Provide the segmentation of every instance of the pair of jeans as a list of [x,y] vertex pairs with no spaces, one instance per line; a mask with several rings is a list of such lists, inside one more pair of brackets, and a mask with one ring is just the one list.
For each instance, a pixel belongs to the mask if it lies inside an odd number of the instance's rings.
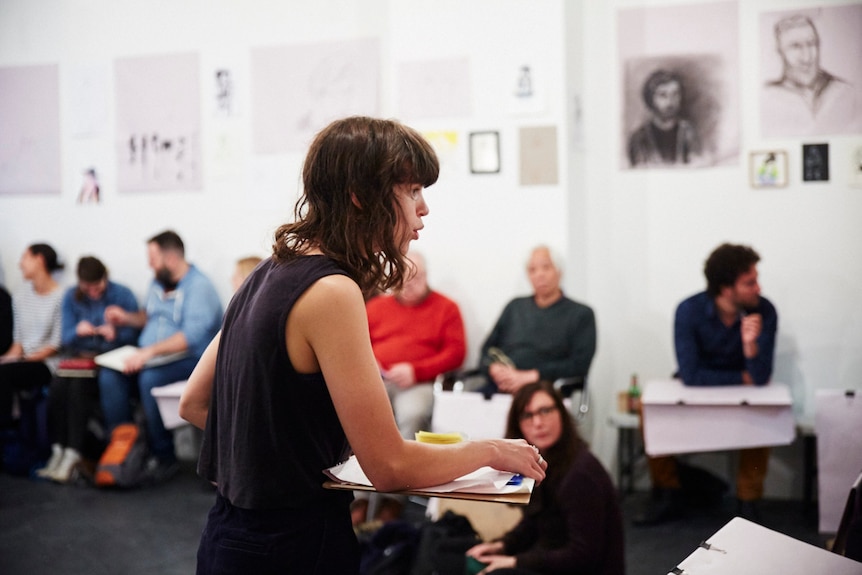
[[257,575],[356,575],[359,570],[359,549],[347,509],[329,509],[324,506],[316,508],[272,510],[251,510],[235,507],[221,495],[217,495],[216,502],[209,513],[207,523],[202,534],[197,555],[197,575],[225,575],[253,573]]
[[173,433],[165,428],[159,412],[157,401],[152,395],[152,389],[189,378],[198,360],[196,357],[186,357],[177,361],[159,366],[146,368],[135,374],[128,375],[111,369],[104,368],[100,370],[98,379],[103,412],[106,426],[109,431],[121,423],[133,421],[131,402],[136,390],[145,416],[148,442],[151,453],[160,460],[169,462],[175,460]]

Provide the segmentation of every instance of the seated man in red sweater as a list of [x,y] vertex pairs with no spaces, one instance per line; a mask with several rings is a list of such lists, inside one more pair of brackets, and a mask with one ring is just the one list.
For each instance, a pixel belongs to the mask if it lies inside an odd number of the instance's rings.
[[407,257],[414,263],[415,272],[394,295],[381,295],[369,300],[367,307],[371,343],[392,403],[397,424],[404,438],[413,439],[416,432],[429,427],[433,403],[433,381],[438,374],[460,368],[466,355],[466,338],[462,319],[458,306],[451,300],[429,288],[424,257],[412,251]]

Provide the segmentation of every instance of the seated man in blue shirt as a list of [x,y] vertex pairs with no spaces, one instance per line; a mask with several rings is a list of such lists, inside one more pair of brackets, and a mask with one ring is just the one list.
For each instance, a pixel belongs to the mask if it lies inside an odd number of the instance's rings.
[[[106,426],[111,429],[120,423],[132,421],[130,398],[136,382],[146,420],[149,448],[154,457],[149,464],[156,480],[171,476],[177,469],[172,433],[164,427],[152,389],[188,378],[203,352],[220,327],[223,310],[217,291],[207,277],[185,259],[183,241],[174,231],[165,231],[151,238],[147,243],[149,264],[155,274],[146,297],[144,308],[138,312],[132,313],[117,306],[109,306],[105,312],[106,321],[118,326],[133,326],[142,329],[138,342],[139,350],[126,360],[122,373],[105,369],[105,377],[99,377],[100,393]],[[152,362],[160,356],[176,353],[184,354],[181,358],[168,363]]]
[[[777,324],[777,314],[774,306],[760,294],[757,266],[760,256],[748,246],[724,244],[714,250],[707,260],[704,269],[708,289],[686,299],[677,307],[674,326],[674,338],[678,367],[678,377],[689,386],[764,385],[771,379]],[[643,525],[658,523],[678,516],[682,510],[681,486],[676,461],[672,456],[648,458],[653,488],[653,499],[646,512],[635,518],[635,523]],[[737,497],[739,501],[739,514],[749,519],[757,520],[756,503],[762,496],[769,455],[769,448],[741,449],[737,480]]]
[[525,385],[542,380],[552,381],[564,377],[586,377],[596,348],[596,325],[593,310],[589,307],[565,297],[561,288],[561,269],[546,246],[539,246],[533,249],[527,264],[527,273],[534,292],[531,296],[519,297],[509,302],[482,347],[483,369],[489,382],[481,391],[487,395],[496,392],[513,393]]

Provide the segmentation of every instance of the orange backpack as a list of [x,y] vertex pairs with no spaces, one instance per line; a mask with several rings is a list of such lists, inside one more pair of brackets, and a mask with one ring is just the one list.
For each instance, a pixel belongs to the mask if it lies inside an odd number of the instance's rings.
[[95,484],[100,487],[122,487],[126,488],[139,486],[145,482],[147,476],[146,471],[147,448],[145,434],[139,425],[132,423],[126,423],[116,426],[112,433],[110,442],[101,457],[97,466],[95,476]]

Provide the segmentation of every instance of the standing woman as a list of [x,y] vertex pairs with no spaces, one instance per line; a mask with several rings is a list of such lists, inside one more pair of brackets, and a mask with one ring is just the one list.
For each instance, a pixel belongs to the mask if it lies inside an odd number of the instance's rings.
[[323,489],[323,470],[344,460],[352,450],[370,480],[379,492],[419,488],[447,482],[485,465],[543,479],[545,465],[535,449],[522,440],[486,440],[443,446],[407,441],[400,436],[370,343],[363,293],[400,286],[409,265],[404,258],[428,211],[422,189],[436,182],[439,166],[432,148],[417,132],[395,121],[353,117],[333,122],[314,138],[302,169],[304,191],[295,208],[295,221],[277,229],[272,257],[256,268],[230,302],[221,330],[201,358],[181,400],[180,415],[205,430],[198,467],[199,474],[217,485],[217,498],[200,541],[197,573],[357,574],[359,563],[358,549],[349,514],[352,492]]
[[[56,356],[61,346],[61,307],[62,291],[52,274],[64,267],[58,261],[57,253],[49,244],[32,244],[23,253],[18,264],[25,282],[13,295],[13,342],[7,351],[0,356],[0,426],[11,425],[13,397],[18,396],[21,418],[28,417],[30,408],[35,409],[35,401],[44,386],[50,383],[53,370],[56,366]],[[23,438],[35,442],[36,434],[36,421],[28,421]]]
[[[132,326],[116,326],[105,321],[105,309],[113,304],[131,313],[138,312],[138,304],[131,290],[110,280],[106,266],[95,256],[80,257],[77,267],[77,286],[67,290],[62,301],[62,342],[64,355],[90,358],[118,347],[136,344],[139,331]],[[93,378],[67,377],[55,376],[51,383],[48,406],[50,435],[52,440],[52,454],[45,467],[37,471],[37,475],[63,483],[68,482],[73,467],[85,454],[97,459],[98,453],[84,454],[87,423],[92,414],[98,413],[100,405],[98,380]]]
[[479,544],[468,550],[467,555],[487,564],[480,574],[509,575],[538,575],[562,573],[577,575],[624,575],[624,549],[622,517],[616,490],[607,472],[577,433],[575,422],[565,407],[562,397],[550,382],[536,382],[524,386],[514,395],[507,421],[507,438],[523,438],[537,446],[548,463],[548,473],[545,481],[534,491],[519,523],[498,541]]

